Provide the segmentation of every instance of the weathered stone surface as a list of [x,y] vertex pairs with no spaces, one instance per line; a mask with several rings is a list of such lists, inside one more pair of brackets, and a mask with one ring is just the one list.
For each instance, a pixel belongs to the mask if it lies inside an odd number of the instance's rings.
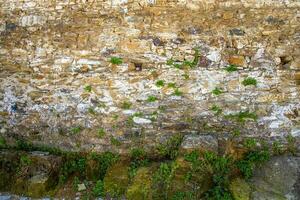
[[229,187],[232,194],[235,200],[250,200],[251,189],[250,186],[245,180],[237,178],[237,179],[232,180]]
[[181,148],[184,150],[192,150],[196,149],[205,151],[206,150],[216,152],[218,152],[218,139],[210,135],[186,135],[183,139],[183,141],[181,145]]
[[147,199],[151,199],[151,186],[152,182],[153,170],[151,167],[143,167],[139,169],[138,169],[137,173],[134,178],[131,185],[128,188],[126,192],[126,198],[133,200]]
[[[216,103],[226,114],[244,110],[259,111],[258,122],[245,127],[245,135],[258,135],[265,138],[271,136],[284,136],[295,132],[298,126],[299,100],[299,30],[298,11],[300,6],[298,0],[278,1],[267,0],[231,1],[204,0],[158,1],[151,0],[135,1],[122,0],[106,1],[78,1],[0,0],[0,128],[7,131],[1,134],[5,137],[13,135],[44,144],[48,144],[71,150],[92,150],[103,151],[115,149],[109,141],[111,137],[122,138],[123,144],[117,150],[124,153],[133,142],[130,137],[124,137],[125,133],[143,129],[137,139],[146,141],[145,146],[156,145],[151,141],[160,141],[163,136],[179,132],[186,134],[202,131],[204,125],[213,122],[220,127],[229,128],[221,116],[215,117],[208,107]],[[168,60],[193,62],[195,53],[194,47],[199,49],[199,62],[191,68],[178,69],[166,64]],[[95,133],[100,126],[107,130],[107,136],[100,140],[94,135],[85,136],[85,129],[94,129]],[[258,83],[257,87],[242,87],[241,82],[248,76],[255,78]],[[238,65],[238,71],[231,73],[222,70],[229,64]],[[123,63],[119,65],[111,65],[110,57],[122,57]],[[131,102],[131,113],[125,112],[121,105],[125,101]],[[81,130],[76,136],[64,137],[78,126]],[[222,89],[223,94],[218,96],[212,95],[212,91],[217,87]],[[158,100],[154,104],[147,101],[148,96],[156,96]],[[156,87],[157,80],[164,80],[164,87]]]
[[104,179],[104,192],[113,197],[119,197],[125,193],[129,184],[128,167],[129,166],[123,163],[124,162],[120,162],[110,167]]
[[300,157],[279,156],[281,157],[274,157],[260,168],[255,171],[254,176],[251,180],[251,183],[254,190],[251,195],[253,200],[282,199],[286,199],[295,200],[300,198],[299,184],[300,178]]

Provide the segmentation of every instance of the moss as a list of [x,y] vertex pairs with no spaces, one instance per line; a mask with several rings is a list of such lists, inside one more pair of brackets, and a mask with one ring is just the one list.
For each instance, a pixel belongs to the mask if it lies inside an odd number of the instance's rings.
[[244,180],[239,178],[235,178],[237,179],[232,180],[230,184],[229,188],[235,200],[250,200],[250,196],[251,190],[250,185]]
[[120,197],[123,195],[125,195],[127,188],[129,184],[128,170],[129,164],[127,163],[121,162],[119,162],[109,168],[104,178],[104,190],[105,192],[113,197]]
[[126,195],[127,199],[134,200],[146,200],[151,199],[152,194],[151,194],[152,174],[153,169],[150,167],[143,167],[139,168],[131,184],[126,193]]

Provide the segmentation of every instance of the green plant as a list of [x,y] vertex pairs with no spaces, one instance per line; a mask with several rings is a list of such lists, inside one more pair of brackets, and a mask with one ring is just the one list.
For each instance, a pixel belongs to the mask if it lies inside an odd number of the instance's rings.
[[89,106],[88,111],[91,115],[96,115],[96,114],[95,110],[91,107],[90,108]]
[[95,180],[103,180],[105,176],[107,169],[115,163],[120,159],[119,155],[115,154],[111,152],[106,152],[102,154],[97,154],[94,152],[87,156],[90,158],[88,159],[94,160],[98,163],[95,167],[97,172],[93,178]]
[[155,102],[157,99],[157,97],[150,95],[152,96],[148,96],[147,101],[148,102]]
[[238,69],[236,65],[232,64],[230,65],[228,65],[225,69],[226,71],[230,73],[233,72],[238,71]]
[[91,92],[92,90],[92,86],[90,85],[86,85],[84,88],[85,91],[87,92]]
[[291,154],[295,155],[297,150],[296,143],[296,139],[290,134],[286,136],[287,143],[288,141],[287,148],[288,152],[293,153]]
[[173,93],[174,96],[182,96],[184,94],[177,88],[176,88]]
[[272,149],[274,154],[276,155],[280,155],[284,152],[279,142],[280,141],[274,141],[272,144]]
[[212,111],[216,114],[214,115],[219,115],[223,112],[222,108],[221,108],[217,105],[214,104],[210,109]]
[[137,171],[139,167],[146,166],[149,162],[149,160],[146,153],[144,149],[139,148],[135,148],[131,150],[130,154],[130,158],[131,160],[130,165],[128,170],[128,174],[131,181],[134,176],[135,176]]
[[127,101],[124,101],[122,104],[121,108],[124,109],[130,109],[132,105],[132,103]]
[[6,146],[6,141],[4,137],[0,136],[0,148],[5,148]]
[[159,157],[162,158],[168,159],[172,159],[176,158],[178,154],[178,150],[182,142],[183,136],[179,134],[178,134],[169,138],[165,143],[161,144],[156,147],[156,151]]
[[153,188],[155,192],[154,195],[154,199],[168,199],[168,194],[167,192],[170,186],[170,183],[174,175],[174,173],[178,166],[176,166],[178,165],[174,162],[170,163],[161,163],[158,169],[154,174],[153,176],[154,188]]
[[212,94],[213,94],[217,96],[223,93],[222,89],[217,87],[213,90],[212,89]]
[[70,177],[72,174],[76,174],[82,177],[86,176],[85,175],[86,163],[86,159],[82,157],[75,154],[71,154],[64,157],[64,163],[60,170],[59,175],[59,183],[61,184],[65,183],[65,182],[69,176]]
[[241,131],[237,129],[236,129],[232,131],[232,135],[233,137],[237,137],[241,135]]
[[117,139],[112,136],[111,135],[110,140],[111,144],[115,146],[120,146],[121,144],[121,142]]
[[256,139],[252,138],[248,138],[244,141],[244,145],[247,149],[251,149],[250,150],[255,148],[257,146],[257,142]]
[[229,180],[233,166],[233,159],[227,156],[218,156],[215,154],[211,152],[205,152],[203,156],[204,161],[208,167],[209,168],[211,169],[212,177],[212,181],[213,185],[212,185],[211,189],[208,190],[205,195],[207,199],[224,200],[233,200],[233,198],[228,188],[229,188]]
[[104,189],[104,184],[102,180],[98,180],[95,185],[93,189],[92,190],[93,195],[96,197],[104,197],[105,194]]
[[249,77],[245,79],[242,81],[242,83],[245,87],[246,86],[252,85],[257,86],[257,80],[255,78]]
[[156,84],[154,84],[158,87],[162,87],[166,84],[165,83],[163,80],[160,80],[156,81]]
[[31,165],[32,161],[29,156],[25,155],[22,155],[20,158],[20,165],[23,166],[27,166]]
[[111,56],[110,63],[117,65],[124,63],[123,62],[122,58],[116,57],[112,57]]
[[177,84],[172,82],[167,84],[168,88],[176,88],[177,86],[175,85]]
[[73,189],[76,193],[78,190],[78,184],[80,184],[80,181],[78,177],[76,175],[73,180]]
[[72,134],[76,134],[80,133],[82,129],[81,126],[77,126],[70,129],[70,130]]
[[194,57],[192,61],[185,60],[181,62],[180,61],[176,62],[172,59],[167,60],[167,65],[172,66],[178,69],[184,69],[186,67],[195,68],[197,65],[199,61],[199,50],[196,48],[194,48]]
[[243,159],[236,162],[236,165],[242,174],[246,179],[248,179],[252,177],[254,168],[258,165],[263,163],[269,160],[270,159],[270,155],[269,151],[265,149],[265,150],[260,151],[256,150],[257,151],[251,151],[247,153]]
[[190,78],[189,74],[185,73],[181,76],[183,76],[185,80],[191,79]]
[[239,113],[234,114],[230,114],[224,117],[228,118],[233,119],[239,122],[243,123],[248,120],[252,120],[256,121],[258,117],[257,117],[256,113],[252,112],[250,112],[248,110],[244,111],[240,111]]
[[179,191],[175,193],[171,198],[171,200],[196,200],[196,198],[192,191],[184,192]]
[[104,137],[106,133],[104,129],[105,128],[99,128],[98,131],[98,136],[99,138],[103,138]]

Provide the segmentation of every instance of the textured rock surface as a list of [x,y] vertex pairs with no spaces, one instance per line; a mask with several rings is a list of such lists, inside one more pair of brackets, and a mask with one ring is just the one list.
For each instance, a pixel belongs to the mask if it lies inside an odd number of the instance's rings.
[[[122,153],[134,142],[141,142],[149,146],[154,145],[163,137],[179,132],[184,133],[196,133],[207,127],[228,132],[231,124],[214,116],[209,108],[215,104],[219,105],[226,114],[247,110],[256,111],[259,116],[258,122],[248,124],[242,128],[242,135],[253,135],[265,137],[286,135],[290,133],[299,137],[300,123],[299,110],[300,64],[299,60],[300,38],[299,13],[300,3],[296,0],[250,0],[246,1],[186,0],[175,1],[159,0],[148,0],[136,1],[132,0],[90,1],[60,0],[54,1],[25,0],[0,0],[0,119],[1,133],[4,137],[13,136],[21,136],[30,140],[74,150],[93,150],[97,151],[116,150]],[[166,65],[166,61],[171,58],[175,60],[192,60],[195,46],[200,49],[199,65],[192,69],[182,70]],[[257,87],[245,87],[240,83],[247,75],[256,78],[258,82]],[[237,64],[239,72],[228,73],[223,69],[228,64]],[[124,62],[120,65],[112,65],[109,61],[112,56],[122,57]],[[174,89],[166,86],[170,83],[176,84],[183,96],[173,96]],[[217,97],[210,92],[216,87],[220,87],[225,92]],[[121,109],[124,101],[133,103],[129,110]],[[156,80],[164,80],[166,84],[163,88],[155,86]],[[107,134],[99,139],[97,132],[101,127]],[[113,137],[122,143],[116,148],[111,142]],[[146,101],[149,96],[156,96],[158,101],[152,102]],[[143,114],[138,116],[132,116],[138,112]],[[86,90],[85,86],[91,86],[90,90]]]
[[260,168],[257,169],[251,181],[253,186],[254,192],[252,192],[252,199],[259,200],[276,199],[280,200],[281,199],[295,200],[300,199],[300,192],[299,188],[300,180],[300,157],[294,157],[282,156],[280,157],[274,157],[267,163]]

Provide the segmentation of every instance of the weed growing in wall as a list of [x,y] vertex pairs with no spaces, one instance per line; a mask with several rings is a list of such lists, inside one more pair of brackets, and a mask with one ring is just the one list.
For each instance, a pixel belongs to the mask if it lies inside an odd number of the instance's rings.
[[157,101],[157,97],[150,95],[152,96],[148,96],[147,101],[147,102],[151,103],[149,102],[153,102]]
[[239,70],[238,69],[236,65],[230,64],[232,65],[228,65],[225,69],[228,73],[234,72]]
[[92,86],[90,85],[86,85],[84,88],[85,91],[87,92],[91,92],[92,90]]
[[132,103],[127,101],[124,101],[121,106],[122,109],[130,109],[132,105]]
[[110,62],[111,63],[115,65],[119,65],[123,63],[123,62],[122,58],[118,57],[111,57]]
[[213,91],[212,89],[212,94],[216,95],[217,96],[223,93],[223,90],[220,88],[216,87]]
[[156,84],[154,84],[158,87],[162,87],[166,84],[165,83],[163,80],[160,80],[156,81]]
[[242,83],[245,87],[246,86],[252,85],[257,86],[257,80],[255,78],[249,77],[245,79],[242,81]]

